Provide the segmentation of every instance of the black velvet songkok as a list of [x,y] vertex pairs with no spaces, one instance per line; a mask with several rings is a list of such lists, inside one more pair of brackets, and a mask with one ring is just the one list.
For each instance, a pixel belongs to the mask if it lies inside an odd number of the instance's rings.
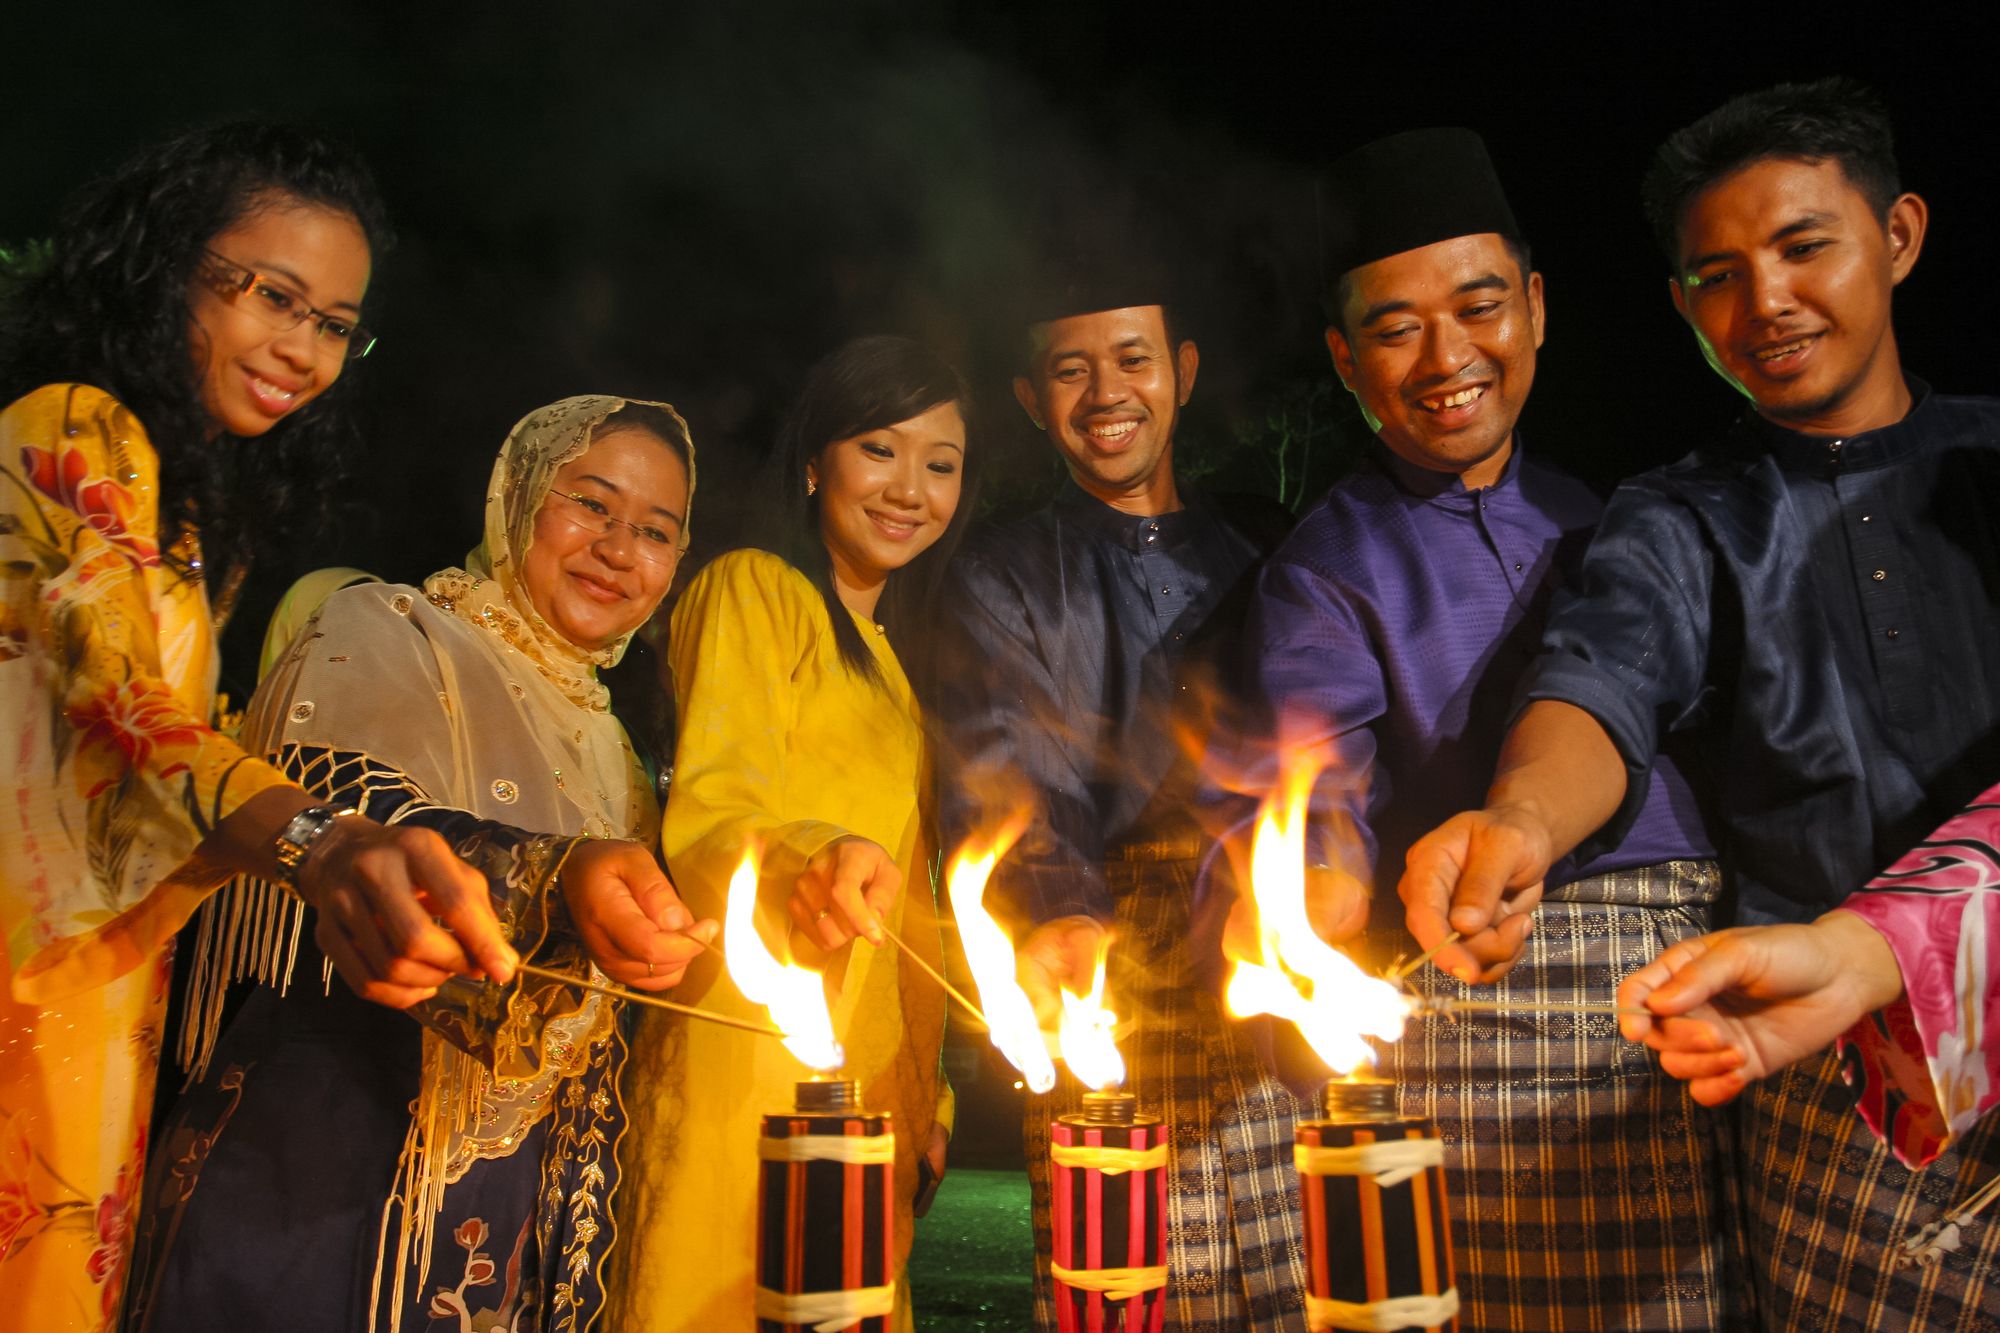
[[1371,142],[1340,159],[1327,171],[1323,196],[1323,232],[1327,284],[1363,264],[1460,236],[1494,233],[1519,239],[1520,231],[1481,137],[1463,128],[1432,128],[1403,132]]

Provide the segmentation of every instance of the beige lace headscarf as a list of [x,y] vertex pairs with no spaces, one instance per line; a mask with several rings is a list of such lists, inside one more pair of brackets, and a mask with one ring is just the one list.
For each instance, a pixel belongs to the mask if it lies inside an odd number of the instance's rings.
[[511,431],[493,468],[486,494],[483,541],[467,557],[466,567],[444,569],[425,580],[424,591],[432,603],[496,633],[573,702],[600,712],[608,709],[608,691],[596,679],[596,669],[616,664],[626,649],[630,634],[603,649],[589,650],[569,642],[543,622],[519,577],[520,564],[532,543],[536,516],[553,487],[556,471],[588,449],[597,426],[630,403],[661,409],[680,429],[678,444],[687,464],[690,502],[696,478],[687,424],[669,404],[595,395],[568,398],[530,412]]

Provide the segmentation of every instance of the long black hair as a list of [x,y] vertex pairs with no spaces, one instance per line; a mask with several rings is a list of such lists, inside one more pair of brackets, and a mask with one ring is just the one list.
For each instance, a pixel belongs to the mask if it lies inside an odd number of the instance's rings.
[[[921,344],[899,336],[875,335],[850,340],[812,366],[800,396],[781,431],[766,483],[778,497],[763,545],[808,575],[826,602],[840,658],[850,671],[879,682],[879,667],[834,587],[830,554],[823,543],[819,496],[806,494],[805,472],[829,444],[909,420],[945,403],[954,403],[970,423],[971,393],[959,372]],[[921,653],[923,645],[911,632],[925,622],[951,558],[975,507],[978,449],[968,448],[961,472],[961,497],[946,530],[933,545],[887,579],[875,613],[909,667],[912,652]]]
[[54,235],[29,272],[16,274],[0,318],[0,404],[47,384],[77,380],[112,393],[137,415],[160,459],[160,522],[169,537],[184,515],[200,525],[206,554],[217,567],[247,565],[260,554],[326,529],[350,465],[354,435],[345,410],[353,376],[346,373],[315,402],[253,442],[226,435],[211,440],[212,424],[201,404],[190,338],[189,286],[212,239],[260,207],[297,202],[353,216],[377,258],[392,244],[392,234],[371,173],[351,150],[311,130],[262,122],[237,122],[189,132],[154,145],[73,196],[59,215]]

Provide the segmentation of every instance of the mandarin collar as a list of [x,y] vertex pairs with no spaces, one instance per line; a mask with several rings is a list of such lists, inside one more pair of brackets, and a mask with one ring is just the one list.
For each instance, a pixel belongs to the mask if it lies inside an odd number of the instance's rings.
[[1758,438],[1784,471],[1820,475],[1888,466],[1921,450],[1934,432],[1933,419],[1935,415],[1931,386],[1914,376],[1904,375],[1912,398],[1911,408],[1902,419],[1870,431],[1843,437],[1805,434],[1779,425],[1753,412],[1749,419]]
[[1105,503],[1081,488],[1073,479],[1066,479],[1054,503],[1061,516],[1132,551],[1176,545],[1187,538],[1201,520],[1203,504],[1199,496],[1184,486],[1178,488],[1183,507],[1179,510],[1150,516],[1128,514]]
[[1499,478],[1486,488],[1468,489],[1459,474],[1428,469],[1409,462],[1383,444],[1378,437],[1370,437],[1367,448],[1370,458],[1381,468],[1400,491],[1421,500],[1441,503],[1449,507],[1461,507],[1473,503],[1482,491],[1497,493],[1511,488],[1518,476],[1524,449],[1522,433],[1517,429],[1514,433],[1509,457]]

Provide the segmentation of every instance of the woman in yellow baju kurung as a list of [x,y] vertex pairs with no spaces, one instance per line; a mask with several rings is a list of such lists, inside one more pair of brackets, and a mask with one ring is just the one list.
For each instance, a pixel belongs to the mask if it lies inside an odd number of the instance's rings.
[[[938,1072],[945,996],[897,947],[858,938],[825,952],[808,931],[839,911],[820,890],[794,906],[846,840],[867,840],[900,872],[901,889],[880,910],[880,921],[937,967],[940,933],[925,830],[927,769],[921,713],[891,637],[921,631],[922,552],[942,560],[958,507],[964,444],[962,381],[925,351],[901,339],[866,339],[839,350],[816,370],[789,433],[818,491],[803,520],[822,549],[817,577],[767,551],[737,551],[719,558],[691,583],[672,616],[670,653],[681,731],[661,839],[670,874],[692,912],[721,918],[730,879],[747,852],[759,858],[758,930],[771,952],[824,970],[835,1034],[866,1109],[892,1112],[896,1139],[895,1326],[910,1327],[910,1304],[900,1278],[908,1254],[921,1157],[941,1158],[952,1105]],[[621,1240],[611,1257],[609,1326],[627,1333],[730,1332],[754,1329],[757,1148],[761,1115],[791,1108],[796,1083],[812,1074],[779,1043],[729,1028],[648,1012],[640,1019],[624,1084],[632,1125],[626,1192],[617,1203]],[[675,998],[722,1012],[762,1018],[712,954],[692,965]],[[873,385],[878,401],[840,408],[830,381]],[[852,525],[872,511],[895,518],[886,541]],[[804,492],[807,477],[791,473],[781,481]]]
[[[381,213],[364,169],[330,143],[294,130],[238,124],[192,134],[152,150],[96,186],[69,216],[47,265],[10,297],[0,350],[0,464],[0,986],[0,1325],[46,1332],[107,1329],[117,1320],[154,1088],[173,936],[197,904],[234,872],[290,879],[280,835],[326,828],[308,796],[210,725],[217,669],[213,631],[230,593],[211,599],[196,520],[240,562],[256,542],[301,520],[316,502],[286,469],[328,449],[332,407],[306,407],[335,382],[365,334],[327,308],[358,314]],[[334,844],[364,845],[385,832],[362,819]],[[222,469],[204,451],[267,450]]]

